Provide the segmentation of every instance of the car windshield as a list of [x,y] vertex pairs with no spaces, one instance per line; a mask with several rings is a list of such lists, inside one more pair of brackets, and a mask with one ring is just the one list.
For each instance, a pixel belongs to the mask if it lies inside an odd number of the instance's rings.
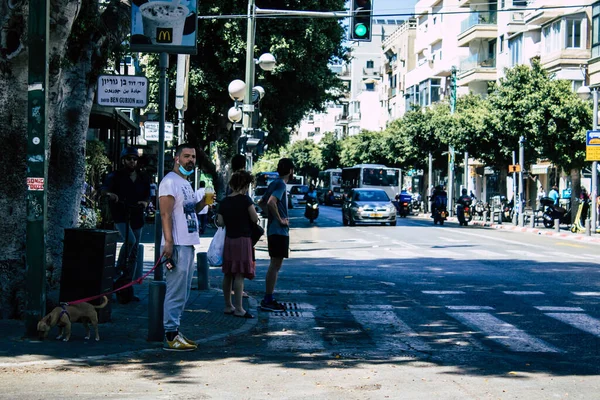
[[389,198],[386,192],[377,190],[378,191],[358,191],[354,192],[353,201],[361,201],[365,202],[372,201],[389,201]]
[[290,194],[304,194],[308,193],[308,186],[293,186],[290,190]]

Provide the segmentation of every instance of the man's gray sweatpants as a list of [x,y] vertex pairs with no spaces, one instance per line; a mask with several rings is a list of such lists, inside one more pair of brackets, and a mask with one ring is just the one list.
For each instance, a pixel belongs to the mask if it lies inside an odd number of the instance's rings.
[[182,314],[189,297],[194,270],[195,252],[194,246],[182,246],[174,245],[172,258],[176,266],[173,270],[169,270],[165,268],[166,291],[164,303],[164,313],[163,322],[165,332],[169,332],[178,331]]

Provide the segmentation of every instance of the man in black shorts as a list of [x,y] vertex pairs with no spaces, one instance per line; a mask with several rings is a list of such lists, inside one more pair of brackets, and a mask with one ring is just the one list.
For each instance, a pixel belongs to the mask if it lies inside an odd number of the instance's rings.
[[287,158],[283,158],[279,160],[277,170],[279,178],[272,182],[259,203],[260,208],[268,210],[268,224],[267,228],[268,248],[270,259],[271,257],[269,268],[266,277],[266,289],[264,298],[261,302],[261,309],[267,311],[284,311],[285,307],[274,299],[273,295],[278,277],[284,258],[288,258],[289,254],[289,224],[287,203],[287,189],[286,184],[293,176],[293,172],[294,166],[292,160]]

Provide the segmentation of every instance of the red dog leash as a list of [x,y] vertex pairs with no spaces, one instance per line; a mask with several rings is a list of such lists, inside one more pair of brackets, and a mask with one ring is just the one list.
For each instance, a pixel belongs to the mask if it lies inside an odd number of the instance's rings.
[[124,289],[132,286],[135,284],[141,284],[145,278],[149,276],[159,265],[167,260],[160,262],[164,255],[164,253],[162,253],[158,260],[151,270],[139,278],[132,281],[123,286],[108,292],[93,296],[73,301],[60,303],[66,305],[74,305],[79,304],[84,302],[88,302],[105,296],[110,295]]

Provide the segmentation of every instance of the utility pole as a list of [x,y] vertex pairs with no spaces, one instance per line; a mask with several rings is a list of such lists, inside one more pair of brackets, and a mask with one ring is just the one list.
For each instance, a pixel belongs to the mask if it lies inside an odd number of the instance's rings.
[[[517,210],[517,203],[518,199],[517,194],[517,177],[516,172],[513,172],[512,176],[513,180],[513,210]],[[516,165],[516,155],[515,151],[512,151],[512,165]],[[518,215],[514,212],[513,213],[513,218],[512,223],[516,225],[517,225],[517,220],[514,218]]]
[[[163,307],[166,290],[166,283],[163,278],[163,268],[161,264],[154,270],[154,280],[150,283],[149,290],[149,296],[148,341],[162,341],[164,337],[163,316],[164,311]],[[159,66],[160,73],[159,80],[159,126],[158,149],[158,179],[159,185],[164,176],[165,130],[165,120],[167,97],[167,80],[166,73],[168,66],[168,53],[160,53]],[[161,256],[162,225],[159,202],[157,202],[155,218],[155,263],[157,263]]]
[[[597,226],[598,210],[597,205],[598,187],[597,183],[598,175],[598,162],[593,160],[591,173],[592,171],[591,194],[591,232],[596,233]],[[593,89],[593,130],[596,131],[598,130],[598,88]]]
[[[242,134],[252,138],[253,128],[253,120],[254,106],[252,93],[254,85],[255,64],[254,57],[255,33],[255,15],[256,9],[255,4],[255,0],[248,0],[247,20],[248,18],[247,27],[246,62],[245,80],[246,87],[242,109],[243,113],[243,132]],[[246,152],[247,166],[247,170],[251,171],[252,165],[252,151]]]
[[429,152],[428,157],[428,186],[425,195],[424,203],[425,205],[424,207],[426,212],[428,212],[430,208],[429,203],[429,199],[432,194],[433,178],[433,157],[431,152]]
[[464,173],[463,184],[464,188],[468,190],[469,176],[469,164],[468,160],[469,156],[469,153],[465,151],[464,154]]
[[49,0],[29,0],[28,29],[28,46],[29,50],[28,71],[28,99],[27,112],[28,118],[27,139],[27,201],[26,250],[26,306],[25,311],[26,335],[30,337],[37,336],[37,323],[45,314],[46,292],[46,243],[47,221],[47,201],[48,161],[46,157],[48,153],[47,115],[48,81]]
[[[454,197],[453,189],[454,175],[455,153],[453,146],[449,145],[448,158],[449,156],[448,173],[448,212],[453,216],[453,195]],[[451,115],[455,113],[457,97],[457,70],[455,66],[452,66],[451,70],[450,111]]]
[[[523,180],[524,162],[524,146],[526,141],[524,136],[520,136],[519,143],[519,163],[520,167],[519,176],[519,185],[518,220],[518,225],[522,227],[524,226],[524,204],[525,200],[524,193],[524,184]],[[514,205],[517,206],[517,204]]]

